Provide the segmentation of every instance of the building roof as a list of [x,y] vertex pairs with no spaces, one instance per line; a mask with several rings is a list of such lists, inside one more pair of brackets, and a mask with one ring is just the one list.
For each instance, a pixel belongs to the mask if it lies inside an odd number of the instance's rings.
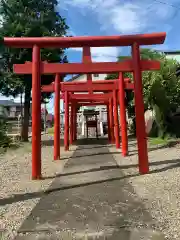
[[168,51],[164,52],[165,54],[170,55],[180,55],[180,51]]
[[66,81],[66,82],[70,82],[76,80],[79,76],[84,75],[86,74],[79,74],[77,75],[76,75]]
[[161,52],[167,55],[180,55],[180,50],[178,50],[166,51],[158,50],[156,51]]
[[0,105],[7,106],[21,106],[21,103],[17,103],[12,100],[0,100]]

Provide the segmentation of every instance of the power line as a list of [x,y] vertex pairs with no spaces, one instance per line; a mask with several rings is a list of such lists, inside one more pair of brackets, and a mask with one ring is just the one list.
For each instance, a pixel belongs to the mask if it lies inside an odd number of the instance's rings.
[[[170,7],[174,9],[175,9],[175,10],[172,16],[171,17],[171,21],[175,19],[177,16],[179,12],[180,8],[180,7],[177,6],[173,4],[159,0],[153,0],[154,3],[159,3]],[[150,4],[152,5],[148,6],[148,8],[152,8],[150,7],[154,4]],[[171,25],[172,25],[172,23],[170,24],[169,22],[167,23]],[[168,17],[167,21],[169,19]]]
[[163,4],[177,9],[180,10],[180,7],[178,7],[175,5],[165,2],[158,0],[152,0],[155,2]]

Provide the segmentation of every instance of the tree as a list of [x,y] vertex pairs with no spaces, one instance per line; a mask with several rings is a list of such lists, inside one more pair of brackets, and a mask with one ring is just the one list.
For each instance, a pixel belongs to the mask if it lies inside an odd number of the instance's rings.
[[[126,106],[129,118],[133,118],[133,117],[135,114],[134,103],[134,99],[133,92],[128,90],[125,90],[125,98]],[[115,74],[111,74],[107,75],[106,80],[117,79],[118,79],[118,73],[113,73]],[[117,59],[118,63],[119,62],[126,60],[130,58],[130,56],[119,56]],[[125,73],[124,76],[125,77],[132,79],[132,74],[130,73]]]
[[[0,8],[0,13],[3,19],[2,25],[0,28],[0,34],[1,38],[5,36],[14,37],[22,37],[20,36],[29,37],[54,36],[66,36],[68,28],[65,21],[57,11],[57,0],[2,0]],[[6,48],[5,46],[0,48],[0,54],[2,57],[0,64],[1,73],[0,76],[0,91],[5,95],[10,96],[8,95],[16,96],[21,93],[25,93],[24,110],[24,119],[22,136],[24,141],[28,141],[29,110],[30,108],[31,94],[32,82],[31,75],[19,76],[13,74],[13,64],[23,63],[27,61],[32,61],[32,49],[24,49]],[[67,62],[67,58],[64,49],[41,49],[41,55],[42,61],[55,62]],[[44,76],[40,79],[42,84],[49,84],[54,80],[54,76]],[[45,98],[50,97],[50,94],[42,94],[42,99]]]
[[156,119],[157,129],[158,130],[157,135],[161,137],[165,137],[167,133],[172,134],[172,123],[170,120],[172,115],[180,105],[180,78],[176,76],[176,70],[178,66],[178,62],[172,59],[167,59],[165,55],[156,52],[151,50],[151,54],[155,57],[151,59],[158,59],[161,63],[161,67],[159,71],[149,72],[151,71],[143,72],[142,78],[143,76],[143,87],[145,106],[150,109],[154,110]]
[[[176,76],[176,70],[178,66],[178,62],[174,60],[167,59],[165,55],[154,50],[142,48],[141,51],[141,59],[154,60],[159,60],[161,64],[161,67],[159,71],[146,71],[142,73],[143,87],[145,110],[150,109],[155,111],[156,121],[158,132],[157,134],[161,137],[165,136],[167,132],[171,132],[171,123],[169,120],[173,112],[175,112],[178,106],[180,106],[180,78]],[[127,102],[128,103],[127,108],[131,113],[132,118],[134,114],[134,99],[131,93]],[[117,75],[109,75],[106,79],[114,79],[118,77]],[[126,57],[118,58],[118,62],[124,60]],[[125,75],[132,79],[132,75],[128,73],[129,74]]]

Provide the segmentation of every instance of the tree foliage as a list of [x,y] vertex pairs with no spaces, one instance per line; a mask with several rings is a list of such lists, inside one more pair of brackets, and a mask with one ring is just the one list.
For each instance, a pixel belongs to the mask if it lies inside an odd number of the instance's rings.
[[[47,1],[45,0],[17,0],[3,0],[1,4],[0,13],[3,18],[2,26],[0,29],[0,34],[3,38],[4,36],[15,37],[30,37],[53,36],[65,36],[68,28],[66,24],[64,19],[56,12],[57,2],[56,0]],[[13,64],[18,63],[22,63],[32,60],[32,49],[24,49],[8,48],[4,47],[1,52],[1,55],[4,61],[4,65],[2,73],[3,78],[1,78],[3,86],[4,87],[0,89],[7,95],[12,95],[14,96],[20,93],[20,88],[26,86],[31,87],[31,76],[16,76],[13,72]],[[59,48],[60,49],[42,49],[41,54],[42,60],[46,60],[49,62],[62,62],[67,61],[66,57],[64,54],[64,50]],[[43,84],[47,84],[52,81],[52,76],[47,76],[42,78]]]
[[[178,66],[178,62],[172,59],[167,59],[164,54],[160,54],[155,52],[154,54],[156,58],[154,59],[158,59],[161,63],[161,67],[159,71],[150,72],[143,72],[143,87],[145,106],[150,109],[154,110],[156,118],[156,122],[158,126],[158,135],[163,138],[167,133],[171,133],[172,128],[172,124],[171,119],[172,115],[180,105],[180,78],[176,76],[176,70]],[[151,55],[154,52],[152,51]]]
[[[161,62],[161,67],[159,71],[145,71],[142,73],[143,87],[145,110],[148,109],[154,110],[155,114],[158,131],[158,136],[164,137],[167,132],[171,132],[171,126],[172,122],[170,120],[172,115],[180,105],[180,78],[176,76],[176,70],[179,64],[178,62],[172,59],[167,59],[165,55],[154,50],[142,48],[141,51],[141,59],[153,60],[157,60]],[[134,99],[131,93],[128,102],[128,109],[134,109]],[[113,79],[117,78],[117,75],[109,75],[106,79]],[[133,76],[129,73],[125,76],[127,76],[133,80]],[[121,61],[125,59],[125,57],[118,58],[118,61]],[[133,110],[131,115],[135,114]]]
[[[0,28],[0,37],[3,38],[4,36],[15,37],[31,37],[54,36],[66,36],[68,28],[66,24],[65,19],[61,17],[57,10],[58,4],[57,0],[2,0],[0,7],[0,13],[3,20],[2,24]],[[32,49],[26,49],[8,48],[2,45],[0,49],[0,54],[1,58],[0,61],[0,91],[5,95],[10,95],[14,96],[14,97],[23,92],[25,93],[25,110],[24,117],[27,121],[28,110],[30,105],[31,95],[31,88],[32,86],[31,75],[20,76],[13,74],[13,64],[25,63],[27,61],[32,61]],[[67,62],[67,57],[66,57],[64,49],[58,48],[60,49],[41,49],[41,57],[42,61],[55,62]],[[54,76],[42,76],[41,81],[42,84],[45,85],[50,83],[54,80]],[[50,96],[50,94],[42,94],[42,99]]]

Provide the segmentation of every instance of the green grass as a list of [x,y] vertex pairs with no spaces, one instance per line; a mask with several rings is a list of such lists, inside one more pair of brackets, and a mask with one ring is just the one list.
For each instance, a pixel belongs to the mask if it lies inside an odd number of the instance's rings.
[[157,138],[148,138],[148,141],[150,145],[166,145],[173,146],[180,143],[180,138],[171,137],[167,137],[163,139],[159,137],[155,137]]
[[169,143],[172,139],[171,140],[167,138],[163,139],[158,137],[154,138],[149,138],[149,141],[150,145],[164,145]]
[[48,134],[50,134],[54,135],[54,127],[50,128],[48,128],[47,131]]
[[7,152],[10,152],[18,150],[23,150],[25,152],[31,152],[32,146],[31,147],[31,142],[27,142],[15,141],[17,142],[13,142],[7,147],[0,147],[0,153],[1,155]]

